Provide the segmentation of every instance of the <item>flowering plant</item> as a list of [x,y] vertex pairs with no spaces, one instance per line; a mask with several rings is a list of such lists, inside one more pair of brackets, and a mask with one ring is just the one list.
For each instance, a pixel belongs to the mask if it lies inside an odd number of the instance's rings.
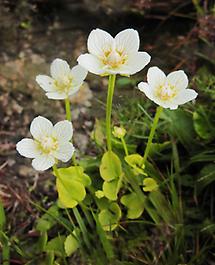
[[[40,116],[33,120],[30,127],[30,131],[34,139],[25,138],[17,143],[17,151],[22,155],[29,158],[33,158],[32,165],[36,170],[46,170],[52,167],[53,173],[56,177],[56,188],[58,192],[58,208],[64,208],[72,228],[68,228],[69,234],[63,241],[65,253],[68,257],[78,248],[83,248],[90,254],[92,247],[92,234],[97,230],[100,246],[104,252],[104,257],[93,255],[92,259],[96,260],[97,264],[107,264],[113,260],[114,252],[109,239],[111,232],[120,226],[120,221],[125,211],[128,219],[140,219],[145,209],[154,223],[158,225],[161,219],[173,225],[176,217],[169,210],[169,204],[162,192],[156,179],[152,177],[150,171],[153,167],[148,158],[152,148],[152,140],[163,108],[175,109],[181,105],[196,98],[197,94],[193,89],[187,89],[188,83],[187,75],[181,70],[173,72],[167,76],[157,67],[148,68],[147,82],[141,82],[137,87],[150,99],[158,105],[155,116],[143,155],[131,152],[126,141],[126,128],[114,126],[112,131],[111,116],[116,74],[129,76],[142,70],[150,61],[150,55],[145,52],[139,52],[139,36],[137,30],[129,29],[120,32],[114,38],[104,30],[96,29],[90,33],[87,44],[89,53],[80,55],[78,59],[79,64],[71,69],[66,61],[59,59],[54,60],[51,66],[51,77],[44,75],[37,75],[36,80],[49,99],[65,99],[66,116],[67,120],[58,122],[54,127],[51,122],[45,118]],[[99,163],[95,176],[86,171],[88,166],[76,160],[74,147],[71,142],[73,131],[71,120],[69,97],[78,91],[87,75],[87,71],[102,76],[109,76],[106,110],[106,137],[107,147]],[[113,146],[112,135],[121,142],[124,154],[117,152]],[[67,162],[72,158],[72,164],[68,167],[58,168],[58,161]],[[72,209],[75,221],[70,215],[69,208]],[[44,232],[39,225],[38,231]],[[96,180],[99,171],[100,176]]]

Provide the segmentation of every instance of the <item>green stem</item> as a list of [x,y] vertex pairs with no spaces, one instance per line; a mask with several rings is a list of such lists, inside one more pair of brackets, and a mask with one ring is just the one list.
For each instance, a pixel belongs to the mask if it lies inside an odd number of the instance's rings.
[[143,159],[142,164],[143,165],[144,165],[147,159],[150,149],[154,135],[156,129],[160,116],[161,113],[163,109],[164,108],[160,106],[158,107],[157,107],[155,116],[153,122],[150,133],[148,139],[147,145],[145,150]]
[[121,136],[121,140],[125,153],[125,155],[128,156],[129,155],[126,143],[123,136],[122,138]]
[[111,118],[112,106],[112,102],[114,91],[116,76],[117,75],[111,75],[109,76],[108,91],[107,97],[106,110],[106,129],[107,147],[108,151],[110,151],[112,150],[111,137]]
[[74,214],[78,224],[81,230],[83,237],[85,243],[89,250],[91,248],[90,243],[88,237],[88,235],[86,227],[78,210],[75,206],[74,208],[72,208]]
[[8,245],[9,244],[5,244],[4,246],[3,244],[2,251],[2,259],[3,263],[1,264],[5,265],[9,265],[10,264],[9,259],[10,261],[10,249]]
[[71,121],[71,117],[70,102],[68,96],[65,100],[65,104],[66,114],[66,119],[69,121]]

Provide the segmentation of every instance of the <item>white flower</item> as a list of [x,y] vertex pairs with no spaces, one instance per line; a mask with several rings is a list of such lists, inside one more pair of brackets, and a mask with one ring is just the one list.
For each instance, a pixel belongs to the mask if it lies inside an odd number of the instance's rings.
[[87,70],[82,67],[79,65],[74,66],[71,70],[70,67],[66,61],[61,59],[55,59],[52,63],[50,69],[50,71],[51,77],[46,75],[39,75],[36,77],[36,81],[40,86],[46,92],[46,96],[51,99],[65,99],[74,94],[78,91],[87,75]]
[[131,29],[127,29],[120,32],[114,38],[108,33],[100,29],[95,29],[97,30],[92,30],[88,38],[87,44],[89,53],[84,54],[79,56],[78,63],[92,73],[100,75],[120,74],[123,75],[131,75],[136,73],[143,69],[149,62],[151,57],[148,53],[144,52],[138,52],[140,43],[138,31]]
[[33,158],[32,165],[36,170],[43,171],[51,167],[55,164],[57,160],[62,160],[60,161],[67,162],[71,158],[74,152],[74,146],[69,142],[71,139],[73,134],[73,130],[72,123],[68,121],[61,121],[54,125],[47,119],[38,115],[32,122],[30,127],[30,131],[34,139],[25,138],[18,142],[16,146],[17,151],[23,156],[29,158]]
[[147,74],[147,79],[148,83],[144,82],[139,83],[138,86],[139,90],[145,93],[146,96],[157,104],[165,108],[176,109],[178,108],[178,105],[181,105],[196,98],[198,94],[192,89],[186,89],[188,85],[188,79],[186,74],[181,70],[175,71],[171,73],[166,76],[163,71],[162,71],[157,67],[150,67]]

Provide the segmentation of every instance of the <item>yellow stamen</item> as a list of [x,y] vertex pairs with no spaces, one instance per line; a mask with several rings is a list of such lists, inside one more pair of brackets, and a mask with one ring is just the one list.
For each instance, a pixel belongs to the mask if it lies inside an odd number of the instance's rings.
[[173,98],[177,95],[177,92],[176,87],[170,84],[167,84],[159,86],[156,90],[156,96],[162,100],[165,101],[169,100]]

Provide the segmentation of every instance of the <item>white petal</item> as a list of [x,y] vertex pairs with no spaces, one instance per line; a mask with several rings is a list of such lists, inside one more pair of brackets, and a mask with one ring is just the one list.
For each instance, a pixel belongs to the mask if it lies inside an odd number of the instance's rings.
[[41,154],[39,150],[38,150],[36,142],[34,140],[26,138],[24,138],[16,144],[16,149],[20,154],[21,155],[28,158],[34,158]]
[[51,65],[50,69],[51,75],[54,79],[58,79],[63,77],[63,76],[71,74],[70,73],[70,67],[68,63],[65,60],[59,59],[58,58],[54,60]]
[[53,128],[53,126],[51,122],[47,119],[41,116],[37,116],[39,117],[34,118],[32,122],[30,127],[30,131],[32,135],[34,138],[39,140],[42,136],[47,135],[47,136],[51,135]]
[[138,84],[138,88],[141,92],[145,93],[146,97],[147,97],[151,100],[153,101],[154,100],[153,89],[147,84],[149,83],[143,82],[142,82]]
[[177,105],[181,105],[186,103],[190,101],[195,99],[196,98],[198,94],[195,90],[191,89],[185,89],[181,90],[177,96],[174,100],[174,101]]
[[50,99],[53,99],[58,100],[65,99],[69,96],[65,93],[53,92],[49,92],[45,94],[47,95],[46,96]]
[[54,127],[53,134],[56,138],[57,136],[58,141],[63,142],[67,142],[71,140],[73,133],[73,128],[72,123],[66,120],[65,121],[61,121],[55,124]]
[[82,84],[84,79],[86,78],[88,71],[80,65],[76,65],[76,66],[72,68],[71,73],[73,79],[74,85],[75,86],[81,85]]
[[188,84],[188,78],[184,71],[180,70],[176,71],[175,71],[169,74],[168,74],[167,78],[167,82],[168,82],[172,85],[176,86],[176,88],[180,89],[184,89],[187,88]]
[[78,92],[82,85],[82,84],[76,87],[73,87],[69,90],[68,95],[69,96],[70,96]]
[[154,101],[157,105],[164,107],[162,108],[168,108],[174,110],[172,109],[177,109],[178,107],[178,105],[173,101],[163,101],[158,98],[154,98],[153,102]]
[[83,54],[79,56],[77,60],[79,64],[90,72],[96,74],[100,75],[104,73],[103,66],[100,60],[96,57],[90,54]]
[[50,168],[55,164],[55,160],[54,157],[53,157],[49,155],[41,155],[41,156],[34,158],[32,162],[32,165],[34,169],[40,171],[44,171]]
[[125,53],[125,54],[134,53],[138,51],[140,43],[139,35],[137,31],[133,29],[127,29],[118,33],[115,38],[116,44],[116,48],[117,50]]
[[166,80],[166,76],[164,72],[157,67],[150,67],[147,74],[147,80],[149,84],[153,89],[158,87],[159,86],[164,84]]
[[112,48],[114,41],[113,37],[107,32],[103,30],[99,29],[95,29],[97,30],[92,30],[90,34],[89,35],[87,43],[89,53],[99,57],[104,55],[104,51],[110,50]]
[[46,75],[39,75],[36,77],[36,81],[41,88],[47,92],[53,91],[54,89],[53,83],[54,81],[52,78]]
[[73,143],[68,142],[67,143],[63,143],[59,145],[59,149],[55,152],[54,156],[58,159],[64,162],[66,162],[70,160],[72,158],[74,151],[75,150],[73,145],[71,144]]
[[131,75],[136,73],[140,71],[150,62],[150,58],[151,58],[149,54],[145,52],[139,52],[137,53],[129,54],[128,60],[126,64],[121,67],[118,73],[122,74]]

